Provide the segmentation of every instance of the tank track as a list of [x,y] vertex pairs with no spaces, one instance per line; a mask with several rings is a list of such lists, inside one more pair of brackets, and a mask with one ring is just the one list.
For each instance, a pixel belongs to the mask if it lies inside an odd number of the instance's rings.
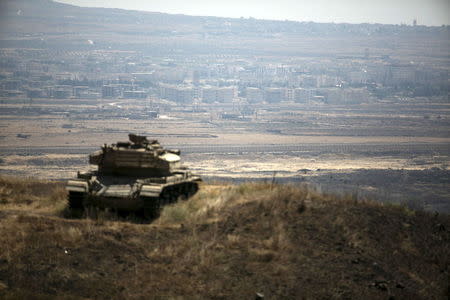
[[180,198],[185,200],[195,194],[198,190],[198,184],[195,182],[186,182],[178,184],[171,185],[164,188],[161,193],[159,198],[148,197],[144,197],[140,198],[144,201],[144,217],[152,219],[159,217],[162,207],[166,205],[174,203]]
[[[149,219],[154,219],[158,218],[163,206],[174,203],[180,199],[182,200],[186,200],[197,192],[199,188],[197,182],[184,182],[175,184],[164,187],[159,197],[140,197],[143,202],[143,208],[142,210],[144,218]],[[82,192],[76,192],[70,191],[68,195],[68,206],[73,217],[81,217],[85,212],[87,208],[87,194]],[[92,202],[91,205],[96,206]]]
[[84,205],[85,204],[86,194],[82,192],[76,192],[70,191],[68,195],[68,205],[72,215],[75,216],[81,216],[83,213],[85,208]]

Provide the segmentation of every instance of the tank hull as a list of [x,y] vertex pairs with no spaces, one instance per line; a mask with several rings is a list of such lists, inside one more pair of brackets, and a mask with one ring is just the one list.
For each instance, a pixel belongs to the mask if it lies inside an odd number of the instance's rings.
[[187,173],[180,173],[162,178],[139,178],[104,176],[97,176],[93,175],[88,179],[84,173],[75,180],[69,180],[66,187],[69,193],[69,207],[78,210],[82,212],[91,207],[106,209],[110,209],[125,212],[142,212],[147,216],[157,216],[162,206],[172,203],[181,198],[187,199],[196,193],[198,189],[198,184],[201,180],[199,176],[193,175]]

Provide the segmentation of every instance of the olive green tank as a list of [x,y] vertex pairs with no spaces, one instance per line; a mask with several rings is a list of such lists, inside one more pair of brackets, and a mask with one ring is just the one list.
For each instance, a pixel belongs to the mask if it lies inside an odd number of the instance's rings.
[[108,208],[119,211],[128,212],[142,212],[146,218],[154,218],[158,216],[162,206],[176,201],[180,198],[187,199],[198,191],[198,183],[202,179],[198,176],[193,174],[180,164],[180,150],[166,150],[155,140],[149,140],[144,136],[129,134],[129,141],[110,145],[104,145],[101,149],[89,155],[89,163],[98,166],[96,171],[84,172],[78,172],[77,178],[68,181],[66,187],[68,194],[68,206],[74,212],[81,213],[87,208]]

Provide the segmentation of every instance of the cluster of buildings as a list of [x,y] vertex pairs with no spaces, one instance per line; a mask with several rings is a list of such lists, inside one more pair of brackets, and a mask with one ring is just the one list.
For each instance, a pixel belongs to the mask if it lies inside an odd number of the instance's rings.
[[210,103],[232,103],[236,99],[238,94],[236,86],[219,87],[207,85],[203,86],[193,85],[183,85],[159,84],[159,98],[165,99],[179,103],[185,103],[190,104],[195,102]]
[[25,49],[2,49],[0,53],[0,97],[16,98],[101,99],[136,99],[161,98],[180,104],[248,102],[252,104],[285,102],[310,103],[318,102],[343,104],[369,102],[376,98],[389,96],[393,93],[408,93],[408,97],[417,94],[423,96],[448,95],[449,77],[448,70],[438,66],[418,64],[413,62],[401,63],[386,57],[370,57],[368,51],[360,57],[342,57],[315,59],[309,58],[271,57],[248,57],[236,55],[215,55],[164,57],[149,57],[136,52],[92,51],[68,52],[61,51],[52,53],[48,50]]

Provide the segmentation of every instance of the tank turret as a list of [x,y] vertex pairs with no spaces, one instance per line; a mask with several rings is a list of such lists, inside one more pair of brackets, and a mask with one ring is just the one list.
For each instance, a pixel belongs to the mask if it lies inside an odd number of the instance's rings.
[[146,216],[156,217],[162,205],[176,201],[180,197],[186,199],[193,195],[198,189],[198,183],[202,178],[189,172],[186,168],[181,166],[179,150],[171,150],[165,149],[155,140],[149,140],[144,136],[129,134],[129,141],[103,146],[97,151],[89,155],[89,164],[97,166],[97,171],[78,173],[77,178],[68,181],[66,188],[69,193],[68,200],[71,210],[84,211],[86,207],[93,206],[103,208],[111,208],[123,211],[137,211],[142,210]]
[[122,176],[155,177],[168,176],[181,168],[180,159],[180,150],[166,150],[155,140],[148,141],[146,137],[132,134],[129,134],[129,142],[119,142],[110,146],[104,145],[101,150],[92,153],[89,157],[89,163],[98,166],[98,174]]

